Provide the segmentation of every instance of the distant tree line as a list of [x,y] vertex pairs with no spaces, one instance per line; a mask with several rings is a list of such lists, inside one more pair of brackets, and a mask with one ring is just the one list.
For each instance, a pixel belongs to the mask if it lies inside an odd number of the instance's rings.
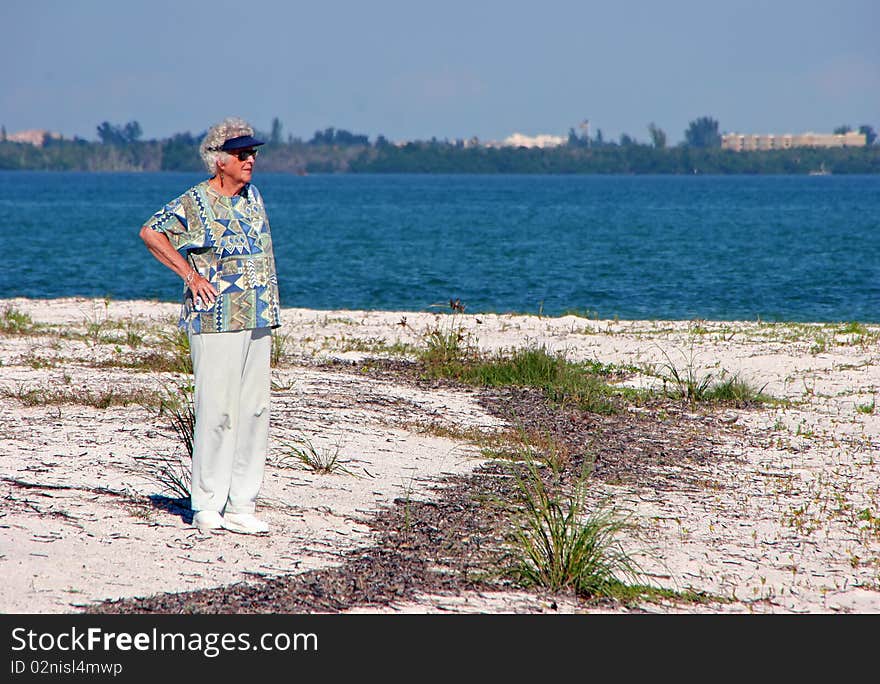
[[646,144],[610,144],[588,148],[564,146],[549,149],[458,147],[446,144],[416,142],[400,147],[366,150],[350,163],[351,172],[462,173],[615,174],[805,174],[823,167],[833,173],[880,173],[880,147],[823,149],[801,148],[786,150],[735,152],[718,148],[701,148],[682,146],[659,148]]
[[[260,169],[269,172],[308,173],[535,173],[564,174],[587,173],[610,174],[804,174],[822,167],[834,173],[880,173],[880,146],[873,128],[865,124],[858,129],[867,136],[868,148],[795,148],[787,150],[736,152],[722,149],[718,121],[706,115],[690,122],[681,145],[668,146],[666,133],[652,122],[647,126],[650,142],[641,142],[625,133],[617,141],[606,139],[600,128],[593,137],[570,130],[566,144],[554,148],[486,147],[477,140],[432,140],[393,144],[380,134],[372,144],[368,136],[333,127],[318,131],[307,141],[289,135],[285,141],[281,122],[275,117],[268,132],[255,132],[270,143],[261,150]],[[42,147],[0,139],[0,169],[78,170],[83,171],[203,171],[197,148],[204,135],[185,132],[160,140],[143,140],[141,125],[135,120],[119,126],[105,121],[96,127],[98,141],[47,139]],[[844,133],[853,129],[841,125],[834,133]]]
[[97,133],[101,144],[122,146],[131,144],[136,142],[142,137],[142,130],[140,124],[136,121],[132,121],[122,126],[113,125],[106,121],[97,126]]

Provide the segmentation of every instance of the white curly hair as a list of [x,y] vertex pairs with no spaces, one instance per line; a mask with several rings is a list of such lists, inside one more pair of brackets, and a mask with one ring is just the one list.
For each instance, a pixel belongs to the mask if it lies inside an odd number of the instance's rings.
[[244,120],[238,117],[228,117],[210,128],[201,142],[199,149],[200,155],[209,173],[215,174],[217,170],[216,166],[218,161],[227,161],[229,157],[228,153],[215,149],[221,146],[228,140],[239,136],[254,135],[254,128]]

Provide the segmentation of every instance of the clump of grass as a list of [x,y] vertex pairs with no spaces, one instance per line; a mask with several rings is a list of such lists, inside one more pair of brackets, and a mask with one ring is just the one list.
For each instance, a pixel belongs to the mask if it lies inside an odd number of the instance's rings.
[[815,335],[813,343],[810,349],[811,354],[816,355],[826,352],[830,343],[827,335],[819,333]]
[[193,450],[195,425],[194,388],[192,384],[177,385],[173,390],[166,387],[164,396],[160,405],[160,415],[166,415],[169,424],[188,457],[192,458]]
[[139,371],[181,373],[181,361],[177,356],[160,351],[150,351],[136,356],[116,355],[92,364],[93,366],[101,368],[125,368]]
[[419,350],[412,345],[398,340],[391,344],[388,343],[383,339],[375,337],[366,339],[356,338],[343,338],[340,342],[339,350],[343,352],[353,351],[398,356],[419,355]]
[[148,456],[144,455],[135,456],[139,472],[149,480],[159,485],[161,492],[180,499],[190,499],[191,469],[179,455],[157,454]]
[[692,404],[699,402],[733,402],[739,404],[762,403],[772,401],[772,397],[763,393],[767,383],[759,388],[737,374],[729,374],[723,368],[718,376],[710,371],[699,371],[691,345],[690,353],[684,357],[684,364],[680,367],[675,364],[665,350],[660,349],[667,360],[663,366],[659,376],[663,383],[663,394],[669,397],[683,399]]
[[100,409],[106,409],[112,406],[126,406],[130,404],[145,405],[157,405],[159,401],[158,395],[154,392],[135,389],[120,389],[112,387],[96,391],[90,389],[80,390],[65,389],[61,390],[46,388],[33,388],[27,389],[24,384],[19,384],[16,390],[3,389],[1,395],[18,400],[22,405],[29,407],[47,405],[63,405],[67,404],[91,406]]
[[[476,351],[476,347],[473,343],[471,335],[464,329],[460,316],[465,310],[465,305],[461,303],[460,299],[450,300],[448,306],[453,314],[441,324],[438,316],[435,326],[427,331],[424,336],[425,348],[422,353],[422,359],[430,365],[442,365],[459,362],[472,356]],[[440,305],[430,305],[434,307]]]
[[113,323],[109,319],[109,307],[110,299],[104,298],[104,310],[102,314],[95,305],[93,308],[93,315],[87,315],[85,322],[85,339],[90,340],[93,345],[115,341],[106,337],[104,333],[106,328],[112,327]]
[[29,315],[20,311],[8,304],[4,309],[0,321],[0,331],[7,334],[24,335],[31,333],[35,330],[36,326]]
[[838,334],[852,334],[862,336],[868,335],[868,330],[865,325],[856,321],[851,321],[841,325],[842,326],[837,330]]
[[112,321],[106,320],[99,322],[88,322],[84,338],[92,339],[101,344],[124,344],[132,349],[136,349],[144,343],[143,331],[143,325],[129,319],[122,321]]
[[689,353],[684,359],[684,363],[681,368],[675,364],[665,350],[661,348],[661,352],[667,360],[662,366],[663,370],[659,375],[663,383],[663,393],[669,396],[678,397],[693,402],[705,400],[714,376],[712,372],[700,372],[697,366],[692,344]]
[[705,325],[705,321],[701,319],[693,319],[688,323],[688,327],[690,334],[695,335],[705,335],[709,333],[709,329]]
[[53,368],[57,366],[62,359],[55,357],[50,357],[42,356],[32,350],[21,356],[21,362],[29,366],[34,369]]
[[144,477],[160,486],[161,491],[181,499],[189,499],[191,486],[191,468],[194,438],[195,414],[193,399],[194,388],[190,383],[165,389],[159,405],[159,416],[165,416],[177,439],[178,450],[173,454],[157,454],[143,455],[136,457],[139,466],[138,470]]
[[626,604],[637,605],[642,602],[651,602],[656,603],[667,601],[682,602],[692,604],[726,603],[731,603],[734,599],[711,594],[702,590],[687,589],[683,591],[638,584],[629,584],[619,583],[608,586],[607,596]]
[[281,363],[284,357],[290,335],[290,333],[282,334],[274,330],[272,334],[271,351],[270,364],[272,368],[278,367]]
[[570,493],[563,494],[558,481],[547,486],[532,458],[526,458],[525,476],[517,474],[516,479],[522,503],[522,520],[516,530],[514,552],[519,561],[514,573],[523,584],[545,587],[551,591],[574,590],[578,595],[593,597],[611,595],[628,582],[637,583],[642,575],[638,565],[622,547],[617,537],[629,525],[607,509],[601,508],[587,513],[585,499],[585,476],[578,479]]
[[880,516],[874,514],[870,508],[866,508],[858,513],[857,520],[867,523],[864,527],[865,531],[880,539]]
[[284,454],[279,463],[283,468],[291,461],[311,471],[324,474],[342,473],[353,474],[345,467],[344,462],[340,460],[340,447],[336,445],[322,448],[316,447],[308,437],[300,435],[282,444]]
[[859,413],[869,415],[873,414],[875,410],[875,401],[873,398],[870,403],[860,404],[856,405],[856,411]]
[[494,355],[429,364],[429,373],[435,376],[450,377],[465,383],[487,387],[515,386],[540,388],[551,401],[564,406],[572,405],[586,411],[598,413],[612,413],[618,409],[618,392],[605,382],[602,376],[607,375],[607,371],[594,363],[578,363],[569,361],[563,354],[551,354],[545,346],[515,350],[511,353],[498,352]]
[[602,379],[613,374],[615,369],[597,361],[578,363],[569,361],[564,354],[551,354],[545,346],[524,348],[510,352],[500,351],[493,355],[481,354],[472,336],[465,331],[459,316],[465,309],[458,299],[449,303],[453,313],[445,327],[438,324],[425,335],[425,347],[419,356],[429,376],[451,378],[464,383],[488,387],[515,386],[540,388],[551,401],[564,406],[575,406],[582,410],[599,413],[612,413],[619,409],[619,398],[626,393],[613,388]]
[[759,388],[736,374],[728,375],[722,371],[722,378],[711,385],[705,393],[704,399],[711,402],[732,402],[738,404],[766,403],[773,400],[770,396],[764,393],[767,383]]
[[139,347],[144,342],[143,335],[139,332],[130,328],[125,331],[125,342],[130,348],[135,349]]
[[159,337],[163,345],[164,350],[170,354],[170,358],[168,362],[168,368],[175,372],[186,374],[192,374],[193,370],[190,349],[189,337],[185,329],[175,328],[173,332],[169,333],[160,333]]
[[418,433],[449,439],[469,442],[477,446],[491,447],[509,444],[516,434],[511,430],[500,431],[496,430],[487,430],[476,427],[462,427],[454,424],[444,423],[435,420],[428,423],[413,422],[404,424],[406,428]]
[[422,354],[422,359],[431,365],[446,364],[459,361],[471,355],[473,350],[468,335],[461,325],[456,323],[454,319],[444,325],[438,323],[425,334],[425,349]]

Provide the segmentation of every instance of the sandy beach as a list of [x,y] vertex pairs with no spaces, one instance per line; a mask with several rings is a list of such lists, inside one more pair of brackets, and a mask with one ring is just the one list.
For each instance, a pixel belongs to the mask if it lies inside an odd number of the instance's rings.
[[[409,382],[388,373],[366,372],[368,359],[406,359],[432,329],[450,325],[450,314],[284,309],[277,363],[274,368],[270,453],[258,511],[273,528],[269,537],[197,533],[174,495],[156,480],[157,464],[179,460],[181,446],[157,400],[187,376],[146,360],[173,337],[179,306],[173,303],[71,298],[52,300],[9,299],[0,301],[4,326],[0,338],[0,571],[0,611],[7,613],[68,613],[94,609],[103,601],[247,584],[335,568],[347,554],[374,548],[378,539],[369,519],[396,502],[432,502],[448,480],[468,476],[488,462],[470,434],[501,434],[514,428],[498,411],[489,410],[479,388]],[[880,382],[879,326],[838,323],[818,324],[688,321],[611,321],[572,316],[461,314],[454,320],[484,352],[542,345],[575,361],[596,361],[630,369],[622,383],[635,388],[658,388],[669,365],[716,377],[739,375],[778,400],[758,407],[680,405],[674,429],[663,430],[664,416],[635,405],[627,409],[644,424],[656,425],[652,446],[633,438],[626,462],[638,464],[638,478],[622,472],[590,481],[589,500],[610,502],[634,524],[623,543],[636,556],[653,586],[705,593],[716,598],[707,602],[647,601],[639,605],[587,604],[571,595],[555,595],[504,584],[478,590],[408,592],[399,599],[341,605],[346,612],[589,612],[880,613],[880,412],[874,408]],[[324,453],[337,452],[342,470],[324,475],[292,460],[289,445],[305,437]],[[671,453],[690,447],[693,458],[639,460],[639,453],[668,438]]]

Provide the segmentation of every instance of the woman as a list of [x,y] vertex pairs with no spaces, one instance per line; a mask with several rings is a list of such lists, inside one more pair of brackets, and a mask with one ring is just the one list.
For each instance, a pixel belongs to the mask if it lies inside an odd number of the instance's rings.
[[194,403],[195,415],[191,487],[192,524],[201,531],[222,530],[252,534],[268,533],[268,524],[254,516],[256,499],[262,483],[268,440],[270,384],[271,329],[281,325],[278,287],[269,224],[261,195],[251,181],[258,146],[265,144],[254,137],[254,129],[240,118],[229,118],[210,128],[200,146],[200,155],[212,177],[194,186],[162,208],[140,229],[140,236],[153,256],[183,279],[185,286],[180,326],[188,331],[195,379]]

